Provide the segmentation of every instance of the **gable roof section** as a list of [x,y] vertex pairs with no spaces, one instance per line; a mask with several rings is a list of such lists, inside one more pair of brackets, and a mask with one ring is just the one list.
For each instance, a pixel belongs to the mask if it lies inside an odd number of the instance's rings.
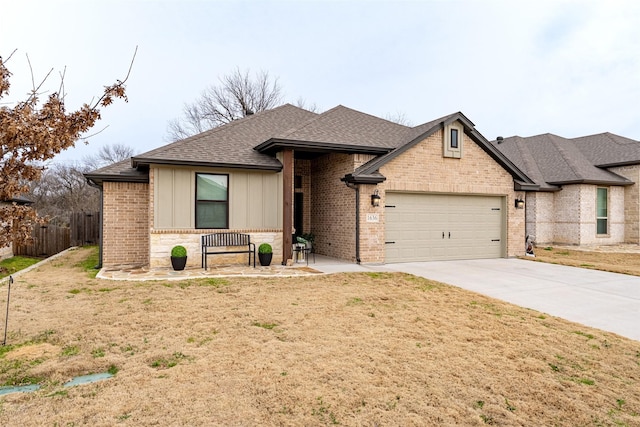
[[473,123],[461,112],[457,112],[409,129],[406,133],[404,143],[398,145],[396,149],[386,154],[373,159],[345,177],[345,181],[355,183],[366,183],[371,184],[381,182],[385,179],[379,172],[380,168],[403,153],[407,151],[428,137],[449,124],[458,121],[462,123],[466,134],[506,170],[512,175],[517,189],[530,190],[539,188],[534,182],[503,154],[492,146],[475,128]]
[[[502,142],[494,141],[491,144],[507,156],[520,168],[539,185],[541,191],[557,191],[561,185],[582,183],[587,184],[612,185],[628,185],[633,183],[618,175],[594,165],[597,154],[603,148],[598,146],[598,139],[587,137],[586,142],[580,142],[548,133],[526,138],[516,136],[504,139]],[[585,155],[583,150],[588,151],[592,156],[592,160]],[[609,157],[609,159],[620,159],[620,157]],[[617,156],[622,155],[618,151]]]
[[144,183],[149,182],[149,176],[147,172],[142,170],[139,170],[131,166],[131,160],[127,159],[104,167],[96,170],[89,173],[85,173],[84,176],[95,183],[100,184],[104,181],[125,182],[139,182]]
[[339,105],[311,119],[307,122],[296,128],[279,133],[255,148],[258,152],[267,153],[272,153],[286,147],[295,149],[339,152],[381,154],[386,153],[402,144],[409,128],[405,126]]
[[151,164],[183,165],[217,167],[270,170],[280,170],[282,165],[275,157],[257,152],[254,147],[285,129],[292,129],[306,122],[318,114],[294,106],[289,103],[279,107],[252,115],[142,154],[132,157],[131,166],[135,168]]

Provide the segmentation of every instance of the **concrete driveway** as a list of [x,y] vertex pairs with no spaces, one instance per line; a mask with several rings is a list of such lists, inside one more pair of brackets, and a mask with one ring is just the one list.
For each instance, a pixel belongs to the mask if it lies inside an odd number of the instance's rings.
[[640,340],[640,277],[543,263],[517,259],[488,259],[480,260],[405,263],[387,264],[379,269],[404,272],[453,285],[538,311],[618,334],[636,340]]

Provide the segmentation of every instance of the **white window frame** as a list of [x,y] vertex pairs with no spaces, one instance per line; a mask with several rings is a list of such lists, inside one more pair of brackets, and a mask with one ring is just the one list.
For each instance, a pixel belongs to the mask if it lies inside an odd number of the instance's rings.
[[[609,187],[596,187],[596,236],[609,236],[609,220],[608,216],[609,210]],[[599,216],[599,210],[598,203],[599,199],[598,194],[603,189],[606,193],[605,204],[606,202],[605,208],[606,216]],[[599,228],[598,226],[600,221],[604,220],[606,229],[605,233],[599,233]]]

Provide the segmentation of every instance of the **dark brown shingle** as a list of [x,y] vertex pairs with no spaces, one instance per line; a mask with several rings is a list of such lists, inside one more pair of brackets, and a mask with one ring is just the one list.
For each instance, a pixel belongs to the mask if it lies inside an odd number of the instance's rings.
[[532,179],[541,186],[541,190],[557,190],[560,185],[574,183],[587,183],[613,185],[629,185],[631,181],[598,166],[607,164],[636,162],[640,163],[640,142],[627,139],[617,140],[605,134],[572,139],[568,139],[552,134],[543,134],[525,138],[516,136],[504,139],[501,143],[493,140],[492,144],[503,153]]

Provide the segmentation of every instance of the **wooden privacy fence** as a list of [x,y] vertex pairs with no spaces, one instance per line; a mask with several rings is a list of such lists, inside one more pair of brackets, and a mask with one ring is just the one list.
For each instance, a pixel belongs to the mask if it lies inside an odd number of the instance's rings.
[[30,256],[35,257],[47,257],[60,252],[70,247],[70,229],[67,227],[61,227],[50,225],[43,226],[35,226],[32,233],[33,243],[29,245],[14,245],[14,255]]
[[100,212],[75,212],[71,214],[70,220],[71,246],[97,245],[99,243],[100,223]]
[[48,257],[60,252],[72,246],[96,245],[99,243],[100,221],[100,212],[94,212],[88,213],[84,212],[73,212],[70,217],[70,227],[61,227],[52,225],[36,226],[32,231],[33,243],[29,245],[14,245],[13,251],[14,255],[18,255],[38,257]]

